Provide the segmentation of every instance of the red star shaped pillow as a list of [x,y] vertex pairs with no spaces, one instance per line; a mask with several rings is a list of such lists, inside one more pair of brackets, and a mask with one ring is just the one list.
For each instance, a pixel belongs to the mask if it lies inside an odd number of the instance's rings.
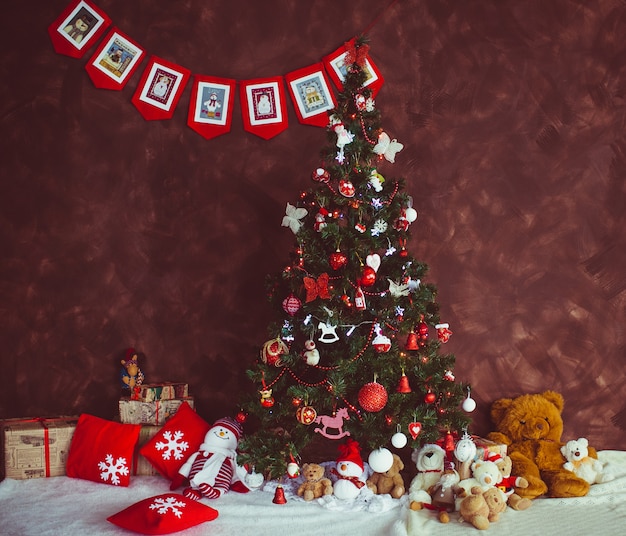
[[177,532],[217,518],[218,511],[202,503],[175,493],[167,493],[142,500],[107,518],[109,522],[122,528],[142,534],[159,535]]

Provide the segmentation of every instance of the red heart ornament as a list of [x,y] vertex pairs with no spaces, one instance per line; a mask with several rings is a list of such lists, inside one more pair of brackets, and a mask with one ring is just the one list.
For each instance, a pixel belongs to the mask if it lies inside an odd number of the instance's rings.
[[339,250],[338,250],[330,255],[329,260],[330,267],[334,270],[338,270],[342,268],[346,265],[348,260],[345,254]]
[[417,438],[421,431],[422,427],[421,423],[419,422],[413,422],[408,425],[408,430],[414,441]]

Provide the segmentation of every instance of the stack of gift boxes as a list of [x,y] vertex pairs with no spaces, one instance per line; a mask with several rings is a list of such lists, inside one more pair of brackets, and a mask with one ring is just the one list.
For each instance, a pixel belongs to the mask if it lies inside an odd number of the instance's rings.
[[[0,478],[24,479],[48,477],[65,475],[65,466],[71,442],[79,416],[68,417],[12,419],[0,420]],[[139,455],[140,448],[158,432],[166,421],[173,416],[184,401],[194,408],[194,400],[189,395],[187,383],[166,382],[155,384],[143,384],[134,392],[132,397],[121,397],[119,401],[119,421],[126,424],[142,424],[138,443],[135,449],[132,473],[136,475],[154,475],[159,474],[144,457]]]

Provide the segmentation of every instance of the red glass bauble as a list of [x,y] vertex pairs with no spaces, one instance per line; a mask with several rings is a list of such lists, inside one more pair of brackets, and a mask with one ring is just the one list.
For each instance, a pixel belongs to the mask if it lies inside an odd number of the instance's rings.
[[366,266],[363,271],[360,282],[362,286],[368,287],[373,285],[376,281],[376,272],[371,266]]
[[338,249],[338,250],[332,253],[329,258],[329,264],[333,270],[338,270],[342,268],[346,265],[348,260],[346,255]]
[[245,423],[245,422],[247,419],[247,414],[243,411],[241,411],[237,413],[236,418],[237,422],[241,423]]
[[295,398],[292,398],[292,405],[297,408],[297,407],[301,406],[302,402],[303,402],[302,398],[297,397],[293,397]]
[[432,392],[429,391],[425,396],[424,399],[425,403],[430,404],[434,403],[436,399],[436,395]]
[[384,386],[376,382],[372,382],[363,386],[358,393],[358,400],[361,407],[368,412],[378,412],[384,408],[388,399],[388,395]]

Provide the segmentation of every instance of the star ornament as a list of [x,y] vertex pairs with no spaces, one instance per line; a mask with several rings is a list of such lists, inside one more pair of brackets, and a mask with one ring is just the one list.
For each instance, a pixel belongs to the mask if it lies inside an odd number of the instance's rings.
[[294,234],[297,234],[301,227],[303,222],[299,221],[304,218],[308,213],[307,209],[302,208],[298,208],[294,206],[287,202],[286,209],[286,214],[283,218],[282,222],[282,226],[289,227]]
[[404,145],[400,143],[395,139],[391,140],[388,134],[382,131],[378,138],[378,142],[373,149],[374,153],[380,156],[384,156],[385,159],[393,164],[395,161],[395,155],[403,149]]

